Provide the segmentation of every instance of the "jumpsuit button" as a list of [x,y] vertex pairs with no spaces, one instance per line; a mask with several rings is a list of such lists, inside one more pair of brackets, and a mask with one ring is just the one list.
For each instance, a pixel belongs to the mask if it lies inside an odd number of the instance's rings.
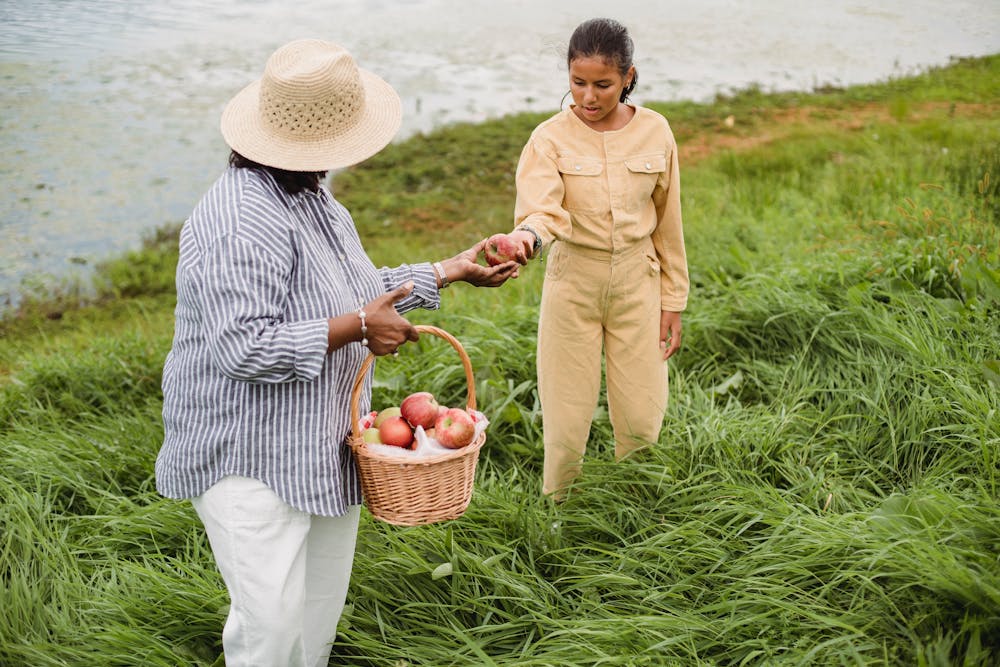
[[648,162],[645,163],[645,168],[648,169],[652,168],[651,167],[651,164]]
[[578,171],[582,170],[581,169],[581,166],[579,165],[575,165],[575,169]]

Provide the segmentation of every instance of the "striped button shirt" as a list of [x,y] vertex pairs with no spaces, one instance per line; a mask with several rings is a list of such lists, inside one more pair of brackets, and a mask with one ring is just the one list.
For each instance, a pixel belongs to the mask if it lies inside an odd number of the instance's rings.
[[[349,446],[351,388],[368,349],[353,342],[327,355],[328,317],[354,312],[362,305],[412,279],[416,288],[396,306],[401,313],[418,307],[437,309],[441,301],[430,263],[377,269],[365,253],[350,214],[326,189],[289,196],[265,170],[229,168],[207,193],[181,229],[174,339],[163,370],[164,441],[155,465],[157,490],[167,497],[188,498],[200,495],[225,475],[241,475],[262,481],[293,507],[314,514],[337,516],[361,501],[360,486]],[[359,402],[362,415],[370,409],[370,371]]]

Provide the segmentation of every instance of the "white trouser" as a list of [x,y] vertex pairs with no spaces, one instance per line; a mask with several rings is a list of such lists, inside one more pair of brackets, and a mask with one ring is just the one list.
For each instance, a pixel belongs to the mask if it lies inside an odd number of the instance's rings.
[[245,477],[227,476],[191,502],[205,526],[218,567],[229,592],[231,605],[223,632],[223,647],[227,667],[311,667],[327,665],[336,628],[345,602],[355,548],[360,506],[352,506],[346,515],[339,517],[314,516],[289,506],[263,483]]

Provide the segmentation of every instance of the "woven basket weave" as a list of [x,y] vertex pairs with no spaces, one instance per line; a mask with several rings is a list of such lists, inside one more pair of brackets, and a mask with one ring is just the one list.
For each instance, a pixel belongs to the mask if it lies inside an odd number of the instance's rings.
[[[468,446],[443,454],[404,460],[374,452],[367,447],[360,430],[360,399],[366,373],[376,359],[370,353],[358,371],[351,394],[351,417],[352,431],[349,442],[355,456],[359,470],[365,504],[375,518],[395,525],[414,526],[455,519],[464,513],[470,502],[479,452],[485,441],[485,430]],[[473,411],[476,407],[474,380],[470,359],[457,339],[442,329],[426,325],[417,325],[418,332],[432,334],[445,340],[456,350],[463,364],[468,390],[467,409]]]

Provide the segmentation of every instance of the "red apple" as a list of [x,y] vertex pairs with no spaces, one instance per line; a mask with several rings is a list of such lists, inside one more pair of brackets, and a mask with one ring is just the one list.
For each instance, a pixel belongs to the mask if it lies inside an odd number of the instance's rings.
[[435,432],[436,438],[441,445],[448,448],[455,449],[466,446],[473,441],[475,434],[475,425],[471,415],[465,410],[458,408],[450,408],[439,416],[435,425]]
[[372,425],[375,428],[379,428],[381,424],[391,417],[401,415],[401,409],[397,406],[390,406],[378,412]]
[[413,430],[404,418],[398,415],[389,417],[378,427],[379,438],[383,444],[405,448],[409,448],[413,442],[414,436]]
[[422,426],[427,430],[434,426],[438,413],[439,405],[432,394],[428,392],[416,392],[406,397],[400,405],[401,415],[412,427]]
[[495,234],[488,239],[484,248],[484,255],[487,262],[490,266],[496,266],[511,261],[516,261],[518,248],[517,244],[508,234]]

